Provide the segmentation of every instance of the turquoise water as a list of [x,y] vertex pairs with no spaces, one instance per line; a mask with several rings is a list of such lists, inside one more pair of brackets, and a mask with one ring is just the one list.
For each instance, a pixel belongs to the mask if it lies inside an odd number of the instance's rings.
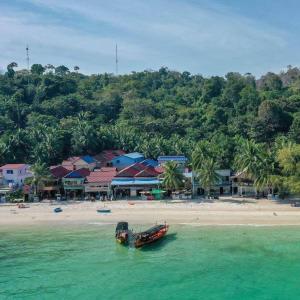
[[162,241],[143,250],[127,249],[114,242],[114,228],[110,226],[92,226],[44,229],[0,230],[0,299],[205,299],[290,299],[300,299],[300,228],[294,227],[234,227],[171,227],[169,235]]

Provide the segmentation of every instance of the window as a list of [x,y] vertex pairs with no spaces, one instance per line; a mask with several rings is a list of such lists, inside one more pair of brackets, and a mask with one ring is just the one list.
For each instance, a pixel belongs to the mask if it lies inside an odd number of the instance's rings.
[[6,174],[13,174],[13,170],[6,170]]

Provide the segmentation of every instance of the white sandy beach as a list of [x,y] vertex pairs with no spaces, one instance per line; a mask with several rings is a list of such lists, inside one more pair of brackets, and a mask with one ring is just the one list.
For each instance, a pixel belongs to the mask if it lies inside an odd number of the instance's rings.
[[[196,226],[215,225],[251,225],[256,226],[289,225],[300,225],[300,208],[291,207],[289,204],[282,204],[267,200],[253,200],[233,199],[230,198],[226,199],[222,199],[212,203],[206,202],[190,202],[180,203],[176,202],[136,201],[116,201],[103,203],[101,202],[94,202],[56,203],[35,203],[29,204],[29,208],[20,209],[15,205],[0,205],[0,226],[48,225],[46,226],[65,224],[114,224],[121,220],[125,220],[133,224],[152,224],[166,222],[170,224],[183,224]],[[111,209],[111,213],[107,214],[100,214],[95,210],[105,207]],[[58,206],[63,209],[63,213],[54,213],[53,209]]]

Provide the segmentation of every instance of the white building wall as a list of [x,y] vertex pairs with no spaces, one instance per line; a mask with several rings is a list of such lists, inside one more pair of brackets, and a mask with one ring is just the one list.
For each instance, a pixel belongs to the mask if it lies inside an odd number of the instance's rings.
[[5,184],[9,185],[13,185],[13,186],[17,185],[21,186],[23,185],[26,178],[31,177],[32,177],[32,175],[29,171],[29,166],[27,165],[24,166],[17,169],[7,168],[3,168],[2,171],[4,182]]

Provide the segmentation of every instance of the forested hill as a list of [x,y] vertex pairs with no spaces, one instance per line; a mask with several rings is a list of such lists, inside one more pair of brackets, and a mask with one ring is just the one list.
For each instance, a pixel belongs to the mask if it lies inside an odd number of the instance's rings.
[[156,157],[161,154],[185,154],[190,156],[196,144],[202,140],[211,141],[218,151],[219,166],[226,167],[232,164],[237,140],[241,137],[254,140],[259,143],[265,143],[270,146],[277,139],[283,136],[300,143],[300,71],[296,68],[290,68],[285,72],[278,75],[269,73],[257,80],[250,74],[229,73],[224,77],[216,77],[206,78],[186,72],[181,73],[162,68],[158,71],[135,72],[129,75],[115,76],[111,74],[104,74],[87,76],[80,73],[77,67],[73,72],[63,66],[55,67],[49,65],[45,67],[36,64],[31,67],[31,71],[14,71],[16,64],[12,63],[8,66],[6,74],[0,75],[0,163],[15,162],[25,162],[32,163],[38,161],[53,165],[68,156],[86,153],[95,154],[104,149],[120,148],[130,151],[139,151],[150,157]]

